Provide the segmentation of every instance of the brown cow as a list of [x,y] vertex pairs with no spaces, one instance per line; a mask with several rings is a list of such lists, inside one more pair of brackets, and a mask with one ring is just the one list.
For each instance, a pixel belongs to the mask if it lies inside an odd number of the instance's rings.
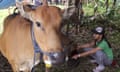
[[[43,61],[45,62],[46,66],[47,67],[51,67],[55,60],[55,64],[57,64],[62,63],[65,59],[64,51],[62,43],[63,43],[62,38],[62,34],[60,31],[62,17],[61,13],[62,14],[61,10],[59,8],[52,6],[47,6],[47,4],[43,4],[43,6],[38,7],[35,9],[31,9],[30,7],[26,6],[24,7],[25,11],[29,16],[30,21],[24,18],[19,14],[16,14],[10,15],[5,19],[4,24],[4,31],[0,38],[0,50],[3,55],[8,59],[8,61],[11,65],[14,72],[24,71],[25,72],[30,72],[34,65],[33,63],[34,61],[34,48],[32,39],[31,34],[31,28],[33,27],[34,36],[36,41],[43,52]],[[36,54],[35,64],[38,64],[40,60],[39,57],[39,53],[37,56]],[[52,54],[50,55],[56,59],[52,59],[48,54]],[[31,22],[32,20],[32,24]]]

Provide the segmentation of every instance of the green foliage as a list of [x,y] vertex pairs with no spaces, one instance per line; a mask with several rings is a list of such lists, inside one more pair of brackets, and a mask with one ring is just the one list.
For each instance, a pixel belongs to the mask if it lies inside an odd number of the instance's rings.
[[[90,17],[94,16],[93,15],[94,5],[93,3],[89,3],[88,6],[84,5],[83,7],[85,15],[84,14],[85,18],[84,16],[82,23],[83,21],[83,23],[80,28],[80,32],[77,36],[76,35],[73,39],[81,44],[85,43],[89,41],[91,37],[91,29],[92,29],[97,26],[104,26],[106,29],[106,33],[105,33],[112,46],[113,52],[114,52],[114,56],[117,61],[117,62],[120,66],[120,58],[119,60],[120,56],[120,6],[118,6],[115,8],[110,7],[112,6],[112,1],[110,0],[109,5],[110,3],[110,6],[107,11],[107,14],[106,11],[106,7],[105,9],[104,4],[105,0],[99,0],[98,13],[101,14],[97,16],[94,20],[90,20]],[[80,62],[79,66],[74,69],[70,70],[72,69],[66,68],[64,65],[60,68],[55,68],[51,71],[56,72],[92,72],[92,70],[95,66],[96,65],[89,64],[89,63],[86,58],[80,58],[83,60],[80,60],[81,64]],[[3,20],[8,14],[8,10],[3,10],[1,11],[0,12],[0,30],[1,32],[2,23],[3,25]],[[107,67],[109,68],[106,68],[105,72],[120,72],[120,68],[114,67],[116,68],[111,67]],[[38,67],[36,67],[36,72],[42,72],[44,71],[43,64],[42,65],[38,65]]]

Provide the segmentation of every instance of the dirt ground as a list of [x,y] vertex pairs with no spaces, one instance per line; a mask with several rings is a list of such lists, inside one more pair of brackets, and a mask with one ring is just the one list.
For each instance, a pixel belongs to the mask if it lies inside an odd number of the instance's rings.
[[[64,64],[58,67],[55,67],[51,69],[51,72],[92,72],[93,68],[97,67],[96,66],[96,64],[94,64],[90,63],[90,58],[88,57],[81,57],[83,58],[79,58],[78,60],[72,60],[72,59]],[[90,41],[91,39],[91,35],[92,37],[89,27],[82,27],[81,26],[80,31],[77,35],[74,33],[74,29],[76,28],[70,29],[72,30],[68,32],[70,33],[68,33],[70,38],[75,42],[73,43],[83,44]],[[114,56],[115,54],[115,59],[117,63],[115,66],[108,66],[106,67],[104,72],[120,72],[120,51],[118,47],[114,48],[116,49],[113,49],[114,54],[115,52]],[[11,68],[9,64],[5,58],[0,54],[0,72],[12,72]],[[41,63],[40,64],[36,66],[34,72],[44,72],[44,65],[45,64]]]

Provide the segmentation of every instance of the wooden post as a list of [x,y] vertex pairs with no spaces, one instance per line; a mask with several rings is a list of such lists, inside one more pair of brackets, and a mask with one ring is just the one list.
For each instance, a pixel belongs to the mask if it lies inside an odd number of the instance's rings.
[[106,6],[106,13],[107,13],[109,6],[109,0],[106,0],[105,4]]
[[112,7],[113,8],[115,8],[116,2],[118,0],[114,0]]

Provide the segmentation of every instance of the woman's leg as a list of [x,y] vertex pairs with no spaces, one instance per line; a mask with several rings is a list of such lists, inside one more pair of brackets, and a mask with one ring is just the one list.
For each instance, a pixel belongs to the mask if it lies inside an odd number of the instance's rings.
[[[106,64],[107,65],[111,65],[112,61],[112,60],[109,59],[105,53],[101,50],[100,50],[95,53],[91,55],[96,61],[96,62],[98,65],[98,67],[97,67],[92,71],[96,72],[100,72],[104,70]],[[94,48],[85,48],[84,51],[89,51],[93,49]]]
[[97,51],[95,54],[95,59],[99,65],[111,65],[112,61],[113,60],[110,60],[106,54],[102,51],[100,50],[101,51]]
[[[94,48],[84,48],[85,53],[87,51],[93,50],[92,49]],[[96,59],[96,54],[95,53],[93,54],[89,55],[94,59]]]
[[[99,51],[98,51],[95,53],[91,55],[90,56],[95,59],[98,64],[106,65],[110,65],[112,62],[113,61],[109,59],[105,53],[101,50]],[[89,51],[93,49],[94,48],[84,48],[84,51]]]
[[99,52],[98,50],[95,54],[95,57],[94,57],[98,65],[95,69],[92,70],[95,72],[100,72],[104,70],[106,64],[107,65],[111,65],[112,61],[113,60],[110,60],[106,54],[101,50]]

